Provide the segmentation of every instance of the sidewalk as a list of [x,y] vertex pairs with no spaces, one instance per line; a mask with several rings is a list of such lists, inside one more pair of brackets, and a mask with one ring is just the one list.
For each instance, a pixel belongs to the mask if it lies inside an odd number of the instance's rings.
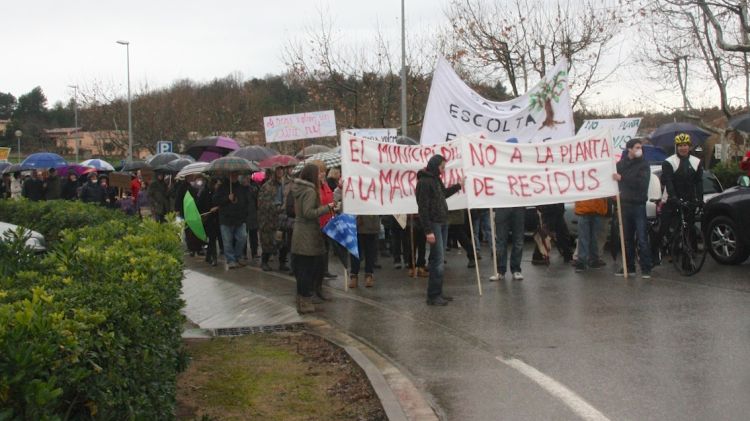
[[[296,293],[292,278],[278,274],[267,274],[251,268],[229,271],[222,271],[199,263],[186,257],[186,266],[182,297],[187,302],[183,311],[189,322],[199,328],[186,328],[183,337],[199,338],[271,331],[291,328],[295,330],[301,329],[304,324],[310,332],[323,337],[343,348],[365,372],[391,421],[413,420],[432,421],[438,419],[433,410],[410,380],[385,358],[364,344],[316,317],[300,317],[293,306]],[[287,286],[293,294],[280,290],[270,291],[256,288],[243,282],[247,276],[261,278]]]

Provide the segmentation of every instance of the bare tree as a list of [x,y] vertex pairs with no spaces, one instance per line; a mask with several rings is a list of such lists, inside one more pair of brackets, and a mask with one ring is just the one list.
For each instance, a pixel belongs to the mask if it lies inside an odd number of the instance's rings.
[[587,0],[580,2],[542,0],[514,0],[510,2],[471,0],[452,0],[446,14],[452,23],[452,36],[457,39],[462,64],[476,70],[485,72],[485,76],[498,81],[497,70],[502,71],[513,95],[517,96],[545,74],[548,67],[552,67],[561,59],[567,59],[571,67],[573,106],[577,104],[588,89],[605,80],[613,73],[616,66],[609,70],[604,70],[600,60],[617,34],[624,21],[617,3]]
[[[746,107],[750,102],[750,79],[746,54],[740,47],[747,38],[746,24],[747,10],[747,0],[733,1],[717,0],[709,3],[698,0],[661,0],[651,1],[641,0],[640,5],[644,16],[643,45],[651,45],[641,50],[639,61],[652,70],[651,79],[659,81],[666,87],[670,86],[679,88],[686,112],[694,109],[690,97],[705,98],[706,85],[713,85],[718,95],[718,105],[728,119],[734,112],[733,99],[740,99]],[[740,81],[744,81],[744,98],[732,98],[728,94]],[[740,24],[732,32],[725,29],[735,16]],[[727,44],[726,37],[731,35],[737,44]],[[696,82],[691,90],[688,86],[688,76]],[[705,127],[714,131],[720,130],[705,123]]]

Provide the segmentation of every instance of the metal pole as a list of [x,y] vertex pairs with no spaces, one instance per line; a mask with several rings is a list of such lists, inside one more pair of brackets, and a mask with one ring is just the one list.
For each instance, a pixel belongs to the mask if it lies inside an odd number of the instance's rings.
[[17,142],[18,158],[18,162],[20,165],[21,161],[21,145],[20,147],[21,136],[17,136]]
[[127,74],[128,96],[128,155],[127,162],[132,162],[133,158],[133,147],[132,126],[132,122],[131,91],[130,82],[129,59],[129,43],[126,44],[127,66]]
[[402,35],[401,39],[402,43],[402,55],[401,78],[401,135],[405,137],[408,136],[407,129],[407,113],[406,70],[405,36],[405,0],[401,0],[401,7]]
[[74,126],[76,130],[76,133],[74,138],[75,160],[76,163],[79,162],[79,141],[77,133],[78,129],[78,124],[77,101],[77,93],[78,85],[72,85],[68,87],[74,88]]

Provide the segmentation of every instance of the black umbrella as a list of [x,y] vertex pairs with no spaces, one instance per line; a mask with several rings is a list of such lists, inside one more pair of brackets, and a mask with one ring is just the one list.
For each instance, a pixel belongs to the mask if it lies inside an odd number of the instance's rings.
[[159,167],[166,167],[166,171],[177,173],[183,168],[188,165],[196,161],[191,158],[179,158]]
[[262,146],[256,145],[241,148],[230,153],[229,156],[236,156],[247,159],[246,160],[259,162],[271,156],[274,156],[279,154],[278,152],[270,148]]
[[673,147],[676,136],[681,133],[686,133],[691,136],[692,146],[701,146],[710,135],[710,133],[690,123],[677,122],[675,123],[669,123],[659,126],[649,137],[651,144],[664,148],[667,147]]
[[155,155],[146,161],[147,164],[150,168],[155,169],[172,161],[181,158],[178,154],[171,152],[160,153]]
[[2,172],[4,174],[14,173],[22,171],[22,168],[21,164],[13,164],[3,169]]
[[729,127],[733,129],[745,132],[750,134],[750,113],[741,114],[733,117],[729,120]]
[[124,172],[135,171],[145,168],[147,165],[145,161],[139,160],[128,162],[123,165],[123,167],[119,170]]

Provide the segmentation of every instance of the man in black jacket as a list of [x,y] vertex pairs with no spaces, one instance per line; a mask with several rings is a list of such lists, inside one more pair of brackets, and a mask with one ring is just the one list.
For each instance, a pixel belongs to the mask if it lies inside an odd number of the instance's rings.
[[463,186],[463,182],[446,188],[441,180],[441,176],[444,172],[446,163],[445,158],[438,154],[429,159],[426,169],[418,171],[418,180],[416,188],[416,196],[420,220],[426,236],[426,241],[430,244],[429,267],[429,277],[427,295],[427,304],[444,306],[453,298],[443,295],[442,289],[444,270],[444,243],[443,239],[447,234],[447,222],[448,208],[446,199],[460,190]]
[[32,201],[40,201],[44,199],[44,183],[39,177],[38,170],[32,170],[31,177],[24,182],[22,192],[22,196]]
[[220,228],[226,261],[226,269],[232,269],[244,266],[238,261],[242,254],[247,240],[246,223],[249,201],[248,194],[248,190],[241,185],[238,180],[238,174],[232,173],[229,178],[229,183],[224,183],[218,188],[213,197],[214,205],[219,207],[218,211]]
[[[631,139],[626,143],[627,153],[617,164],[617,173],[614,178],[619,182],[620,200],[622,208],[622,221],[626,252],[626,260],[628,273],[635,273],[635,241],[638,240],[638,248],[640,252],[638,256],[642,278],[650,278],[652,266],[651,255],[648,241],[647,228],[646,203],[648,199],[648,187],[650,179],[650,169],[648,164],[643,158],[642,141],[638,139]],[[619,269],[616,273],[617,276],[623,276],[623,269]]]

